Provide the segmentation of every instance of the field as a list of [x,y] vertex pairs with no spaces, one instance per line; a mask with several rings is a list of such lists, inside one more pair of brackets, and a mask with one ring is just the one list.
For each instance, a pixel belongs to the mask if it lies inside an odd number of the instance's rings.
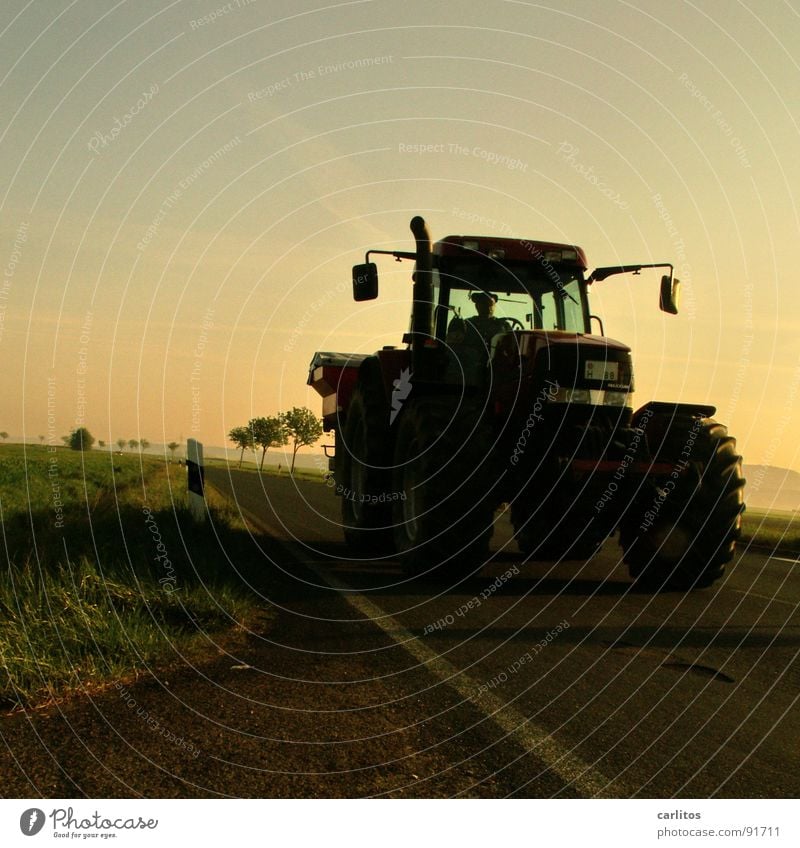
[[776,554],[795,557],[800,556],[800,513],[774,510],[769,511],[749,509],[743,515],[741,545],[749,544]]
[[212,491],[208,492],[209,520],[197,526],[188,511],[184,468],[158,458],[93,451],[84,454],[63,448],[13,445],[0,447],[0,521],[5,564],[0,582],[0,706],[28,706],[74,691],[87,691],[120,678],[130,678],[152,664],[182,663],[221,640],[239,638],[246,628],[268,626],[264,605],[246,583],[254,575],[241,573],[241,563],[258,562],[257,549],[243,524]]
[[[240,467],[238,460],[227,460],[219,458],[205,459],[206,466],[225,467],[235,470],[247,471],[278,476],[289,476],[288,465],[279,466],[265,462],[262,470],[260,470],[258,461],[253,461],[246,456]],[[323,482],[324,476],[327,472],[327,460],[320,460],[319,467],[296,467],[292,478],[310,481],[318,481]]]

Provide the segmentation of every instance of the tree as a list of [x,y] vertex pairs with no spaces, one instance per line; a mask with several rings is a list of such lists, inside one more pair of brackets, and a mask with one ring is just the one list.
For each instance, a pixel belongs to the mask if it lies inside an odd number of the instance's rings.
[[4,439],[2,440],[4,441],[7,439],[9,434],[5,431],[1,431],[0,434],[0,438]]
[[139,445],[138,441],[134,439],[129,439],[128,442],[128,446],[129,446],[131,450],[135,450]]
[[95,440],[87,428],[81,427],[72,432],[69,438],[68,446],[73,450],[80,451],[86,451],[90,450]]
[[45,436],[43,435],[39,435],[38,437],[41,445],[42,444],[43,445],[45,440]]
[[142,451],[145,451],[150,446],[150,442],[146,438],[142,438],[139,442]]
[[127,444],[125,439],[123,438],[119,438],[116,442],[117,446],[119,447],[120,451],[123,451],[126,445]]
[[311,410],[305,407],[294,407],[290,411],[282,413],[280,417],[288,433],[289,437],[293,439],[293,452],[290,473],[293,474],[295,465],[296,455],[300,447],[313,445],[322,435],[323,429],[321,420],[317,418]]
[[241,449],[241,453],[238,467],[241,467],[245,450],[250,449],[255,450],[254,436],[249,426],[239,426],[232,429],[228,435],[228,439],[236,445],[237,449]]
[[106,442],[103,440],[98,440],[98,446],[102,449],[106,447]]
[[269,447],[280,447],[288,443],[289,434],[280,416],[252,418],[248,423],[247,428],[251,433],[253,444],[262,448],[262,455],[259,467],[262,471],[265,454]]
[[179,443],[173,441],[167,444],[167,448],[169,449],[171,456],[171,461],[175,461],[174,460],[175,451],[180,447]]

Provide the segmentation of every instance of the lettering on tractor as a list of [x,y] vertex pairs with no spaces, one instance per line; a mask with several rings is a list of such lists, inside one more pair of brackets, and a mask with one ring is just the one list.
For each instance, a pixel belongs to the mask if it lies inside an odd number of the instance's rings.
[[410,222],[417,249],[413,252],[373,250],[353,270],[354,300],[363,301],[378,297],[378,268],[370,257],[379,253],[414,262],[412,322],[401,347],[387,347],[371,355],[319,352],[312,359],[308,381],[322,397],[324,429],[335,434],[335,454],[328,461],[339,490],[352,494],[341,499],[344,534],[351,548],[360,554],[397,554],[408,576],[460,577],[479,567],[486,557],[496,509],[507,504],[520,551],[530,560],[587,559],[616,532],[631,576],[647,588],[688,590],[712,585],[732,558],[744,508],[742,462],[734,441],[709,405],[651,401],[636,408],[630,347],[604,335],[602,321],[590,312],[589,289],[610,276],[664,267],[658,302],[662,311],[677,315],[679,284],[669,263],[599,267],[590,274],[583,249],[573,245],[480,236],[449,236],[431,245],[425,221],[417,216]]

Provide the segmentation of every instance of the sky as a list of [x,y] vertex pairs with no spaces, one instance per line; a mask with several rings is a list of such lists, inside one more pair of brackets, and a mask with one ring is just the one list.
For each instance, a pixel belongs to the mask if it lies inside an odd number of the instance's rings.
[[423,214],[434,239],[450,234],[507,235],[581,245],[591,266],[672,261],[682,282],[681,312],[675,317],[658,311],[658,272],[613,277],[592,287],[592,311],[602,316],[606,333],[633,348],[637,405],[652,400],[712,403],[748,462],[800,469],[796,434],[800,428],[800,320],[792,260],[800,233],[797,192],[800,185],[800,2],[680,2],[487,2],[267,0],[3,1],[0,16],[0,426],[14,438],[55,440],[81,425],[105,441],[144,437],[156,443],[193,437],[220,446],[233,426],[298,405],[321,411],[320,398],[305,384],[310,360],[316,350],[368,353],[401,340],[411,305],[410,265],[381,261],[381,298],[356,305],[350,293],[350,269],[370,249],[411,249],[410,218]]

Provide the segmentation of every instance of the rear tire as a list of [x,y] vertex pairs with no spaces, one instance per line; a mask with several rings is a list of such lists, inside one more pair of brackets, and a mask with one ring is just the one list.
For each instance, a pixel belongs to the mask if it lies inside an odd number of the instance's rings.
[[391,552],[391,503],[386,499],[391,478],[386,447],[389,443],[389,413],[378,387],[372,390],[360,382],[354,390],[345,423],[342,465],[342,479],[337,492],[341,498],[343,532],[347,543],[354,552],[365,554]]
[[[725,566],[734,556],[736,541],[740,535],[741,515],[744,510],[742,458],[736,451],[736,442],[724,426],[712,419],[702,419],[688,457],[689,464],[676,480],[666,481],[663,488],[652,491],[648,502],[630,510],[620,529],[620,542],[631,577],[648,590],[688,590],[708,587],[725,574]],[[677,469],[680,458],[670,457]]]
[[412,402],[403,410],[397,436],[394,463],[393,488],[398,497],[393,503],[394,542],[406,575],[447,580],[463,577],[484,561],[488,553],[488,542],[492,534],[494,512],[491,497],[491,428],[484,422],[481,407],[426,399]]

